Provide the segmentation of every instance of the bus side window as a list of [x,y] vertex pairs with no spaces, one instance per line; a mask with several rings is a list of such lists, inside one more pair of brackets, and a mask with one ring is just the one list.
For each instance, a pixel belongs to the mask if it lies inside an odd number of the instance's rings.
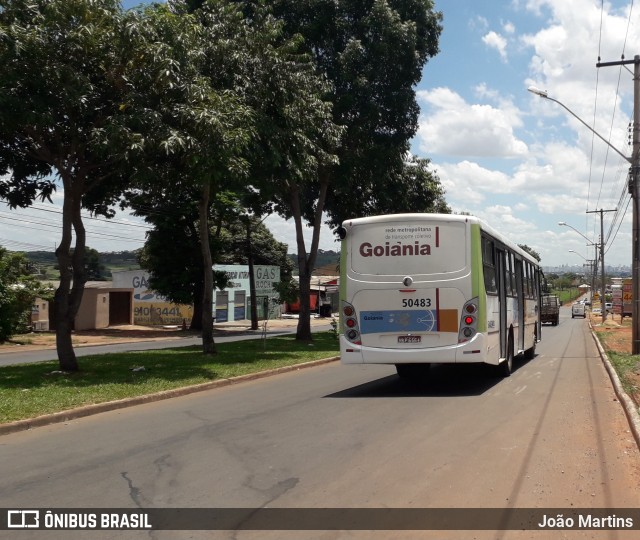
[[528,274],[527,278],[528,286],[528,297],[532,299],[533,299],[535,295],[534,290],[535,292],[534,281],[534,270],[531,264],[527,263]]
[[516,261],[514,253],[510,251],[509,255],[510,265],[511,287],[511,296],[517,296],[517,278]]
[[495,252],[493,242],[484,237],[482,239],[482,250],[483,270],[485,287],[487,294],[497,294],[496,268],[495,267]]

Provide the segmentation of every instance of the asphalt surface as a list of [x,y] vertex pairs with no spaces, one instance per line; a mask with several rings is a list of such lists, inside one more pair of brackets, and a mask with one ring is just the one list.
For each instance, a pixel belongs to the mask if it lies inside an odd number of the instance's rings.
[[[255,379],[330,362],[340,358],[330,358],[325,360],[235,378],[215,381],[192,387],[110,403],[98,404],[27,420],[0,425],[0,434],[13,432],[91,415],[102,412],[161,400]],[[186,337],[167,340],[154,340],[95,346],[83,346],[75,348],[77,356],[192,346],[201,344],[201,337]],[[639,409],[624,390],[617,374],[595,334],[589,331],[603,366],[608,375],[614,391],[623,408],[632,434],[638,447],[640,448],[640,416]],[[280,319],[269,322],[272,328],[266,331],[252,331],[249,326],[230,323],[220,325],[215,340],[220,343],[253,339],[259,339],[265,335],[270,336],[295,333],[298,321],[294,319]],[[55,360],[55,350],[47,350],[0,354],[0,366],[15,364]],[[312,332],[331,330],[331,324],[325,319],[311,319]],[[570,305],[561,308],[561,316],[567,320],[571,313]]]
[[[534,509],[540,522],[544,513],[593,512],[603,508],[625,517],[625,509],[640,509],[640,456],[586,321],[563,316],[558,327],[545,327],[534,360],[517,362],[510,378],[499,378],[482,366],[434,366],[425,381],[400,381],[392,366],[347,366],[334,362],[179,397],[2,436],[0,508],[61,508],[200,509],[211,514],[222,509],[287,509],[293,518],[299,509],[373,509],[378,517],[399,509],[460,509],[450,527],[464,529],[474,508]],[[338,530],[330,519],[313,530],[242,530],[254,519],[251,513],[232,530],[95,531],[74,534],[67,531],[21,531],[12,538],[59,540],[77,536],[94,539],[323,540],[464,539],[488,540],[637,538],[637,530],[524,530],[497,527],[493,530],[374,530],[353,530],[343,519]]]

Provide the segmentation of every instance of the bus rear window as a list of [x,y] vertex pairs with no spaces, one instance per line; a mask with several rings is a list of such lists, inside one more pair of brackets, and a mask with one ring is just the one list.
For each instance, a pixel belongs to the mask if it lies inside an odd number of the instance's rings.
[[389,222],[355,226],[350,233],[351,268],[355,273],[369,275],[410,275],[443,274],[460,271],[466,267],[468,247],[466,239],[466,227],[465,223],[416,221],[411,223],[403,222]]

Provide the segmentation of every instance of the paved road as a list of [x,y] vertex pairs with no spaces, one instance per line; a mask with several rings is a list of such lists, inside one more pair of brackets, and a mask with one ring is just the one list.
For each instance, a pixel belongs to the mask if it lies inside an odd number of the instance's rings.
[[[414,384],[399,381],[392,367],[330,364],[165,401],[0,437],[0,507],[192,508],[246,507],[319,508],[640,508],[640,455],[585,323],[564,310],[560,326],[545,328],[536,359],[518,365],[510,379],[496,379],[478,366],[435,366],[428,380]],[[91,532],[85,539],[302,539],[475,538],[479,539],[638,538],[637,531],[325,531],[216,531]],[[11,538],[68,540],[69,532],[26,532]],[[464,511],[457,518],[464,524]]]
[[[97,346],[83,346],[74,348],[77,357],[99,354],[134,351],[138,351],[201,345],[203,340],[199,337],[186,337],[162,341],[143,341]],[[56,360],[57,356],[55,349],[25,351],[0,354],[0,366]],[[215,336],[216,343],[221,343],[251,339],[260,339],[262,335],[260,332],[239,332],[221,336]],[[267,331],[269,336],[295,333],[297,329],[293,326]],[[327,331],[332,328],[328,325],[316,325],[312,327],[312,331]]]

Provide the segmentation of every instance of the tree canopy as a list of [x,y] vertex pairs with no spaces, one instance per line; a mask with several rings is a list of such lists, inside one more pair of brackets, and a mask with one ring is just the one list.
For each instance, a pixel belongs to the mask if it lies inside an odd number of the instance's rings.
[[0,343],[5,341],[17,333],[26,331],[29,323],[29,317],[36,297],[49,298],[51,292],[36,279],[33,266],[23,253],[10,253],[4,248],[0,246]]
[[[57,345],[62,370],[78,370],[71,342],[71,330],[87,277],[85,265],[86,239],[80,209],[109,216],[122,195],[141,212],[146,197],[157,207],[173,201],[179,216],[153,219],[161,242],[173,226],[175,237],[189,238],[181,263],[202,272],[203,353],[215,353],[212,331],[213,264],[229,255],[217,240],[223,214],[250,215],[256,220],[273,211],[295,223],[302,309],[297,337],[310,340],[309,289],[323,218],[335,226],[348,217],[400,211],[448,211],[440,181],[427,160],[408,157],[409,141],[416,131],[418,110],[414,92],[427,60],[437,53],[441,19],[431,0],[175,0],[124,12],[118,0],[0,0],[0,196],[13,207],[30,205],[36,199],[48,200],[56,189],[64,189],[62,236],[57,253],[62,278],[55,298]],[[313,228],[311,245],[304,244],[305,224]],[[256,240],[263,235],[260,227],[253,228]],[[195,244],[200,247],[200,260],[196,263]],[[234,235],[232,219],[226,227]],[[223,194],[232,193],[233,204]]]
[[115,170],[130,157],[141,141],[131,126],[131,116],[127,107],[131,94],[127,74],[138,69],[134,29],[139,21],[133,13],[124,14],[117,0],[0,0],[0,104],[0,176],[0,198],[6,199],[11,207],[28,206],[37,198],[48,199],[59,186],[64,190],[62,236],[56,251],[60,270],[60,284],[55,294],[56,344],[61,370],[76,371],[78,366],[71,340],[73,321],[80,305],[86,278],[84,263],[86,236],[81,214],[82,207],[109,214],[100,200],[90,204],[87,194],[99,187],[107,191],[117,190]]
[[[409,142],[417,130],[418,110],[414,86],[420,81],[426,60],[438,52],[441,14],[435,11],[432,0],[346,0],[338,1],[316,0],[273,0],[274,16],[283,21],[287,35],[303,37],[306,50],[313,58],[317,71],[327,79],[328,86],[322,89],[323,99],[331,104],[331,122],[340,128],[339,136],[329,140],[331,153],[336,158],[317,162],[319,166],[301,181],[284,171],[278,178],[275,209],[284,217],[293,217],[296,228],[301,307],[297,338],[311,339],[309,316],[310,279],[317,252],[320,227],[325,211],[331,225],[336,226],[349,217],[382,213],[388,208],[387,199],[379,194],[389,193],[400,179],[409,181],[404,159],[409,150]],[[303,219],[313,228],[311,246],[304,245]]]

